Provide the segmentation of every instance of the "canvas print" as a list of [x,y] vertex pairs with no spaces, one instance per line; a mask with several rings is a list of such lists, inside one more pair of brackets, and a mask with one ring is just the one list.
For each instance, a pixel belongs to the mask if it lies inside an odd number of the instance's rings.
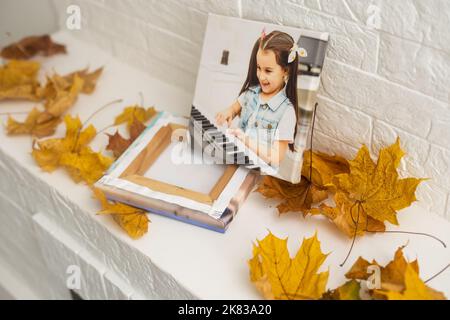
[[319,32],[228,17],[219,16],[210,14],[203,46],[191,115],[190,129],[193,141],[206,153],[220,163],[242,165],[260,170],[264,174],[269,174],[295,183],[300,181],[302,158],[310,128],[312,112],[315,102],[315,95],[318,90],[328,37],[327,33]]

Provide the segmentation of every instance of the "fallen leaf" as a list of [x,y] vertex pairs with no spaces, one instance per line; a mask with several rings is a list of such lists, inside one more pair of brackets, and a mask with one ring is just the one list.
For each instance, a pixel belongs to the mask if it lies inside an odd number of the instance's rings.
[[37,79],[37,75],[40,68],[39,62],[11,60],[0,68],[0,100],[5,99],[25,99],[35,101],[40,100],[39,93],[40,85]]
[[133,105],[135,106],[130,106],[126,107],[122,113],[120,115],[115,118],[114,125],[119,125],[123,123],[127,123],[127,126],[129,129],[135,119],[139,120],[142,123],[144,123],[152,117],[157,113],[153,106],[146,109],[137,105]]
[[293,260],[291,259],[287,248],[287,239],[279,239],[270,232],[265,238],[253,246],[253,257],[249,262],[251,280],[266,299],[282,299],[286,300],[301,299],[319,299],[325,291],[329,273],[328,271],[317,273],[319,269],[328,255],[321,253],[320,244],[317,238],[317,234],[308,239],[304,239],[301,246]]
[[362,208],[368,215],[377,220],[382,222],[387,221],[398,226],[396,215],[397,211],[409,206],[414,200],[416,202],[415,191],[419,183],[425,179],[411,178],[399,179],[397,169],[404,154],[403,150],[400,147],[400,141],[398,137],[396,142],[390,146],[380,150],[379,157],[376,165],[372,160],[366,146],[362,147],[353,161],[349,161],[350,165],[350,174],[338,174],[333,181],[336,187],[346,193],[352,201],[360,203]]
[[146,128],[140,121],[135,118],[129,130],[130,132],[130,138],[128,139],[124,138],[117,130],[114,135],[108,134],[109,140],[106,150],[112,150],[114,157],[118,158],[131,144]]
[[104,156],[91,150],[88,145],[96,134],[96,130],[91,124],[82,131],[82,125],[79,118],[73,118],[68,115],[64,119],[66,126],[66,133],[64,138],[55,138],[43,140],[37,142],[37,149],[33,143],[32,156],[38,164],[44,171],[51,172],[60,166],[65,168],[76,182],[84,181],[90,185],[99,179],[112,163],[112,159]]
[[81,90],[82,93],[87,94],[91,94],[95,89],[97,80],[99,78],[103,71],[103,67],[101,67],[89,73],[87,68],[86,68],[82,70],[73,72],[65,76],[64,75],[64,80],[67,81],[67,86],[71,86],[75,80],[75,76],[82,79],[83,81],[83,86]]
[[104,173],[112,163],[112,159],[92,150],[89,146],[82,146],[78,152],[67,152],[62,154],[60,160],[60,165],[64,166],[74,181],[77,183],[84,181],[89,185],[93,184],[102,177]]
[[362,146],[354,160],[349,161],[350,173],[343,173],[335,175],[332,183],[336,192],[334,199],[337,206],[333,208],[323,205],[318,209],[312,210],[311,214],[323,214],[329,218],[343,231],[350,237],[354,236],[356,227],[356,234],[361,235],[367,230],[374,231],[385,231],[384,222],[387,221],[398,226],[397,211],[409,206],[412,202],[416,200],[415,191],[419,183],[425,179],[411,178],[399,179],[397,169],[404,154],[400,147],[400,141],[397,137],[396,142],[389,147],[381,149],[377,163],[373,163],[366,145]]
[[443,293],[437,291],[425,285],[425,284],[420,278],[417,271],[410,265],[407,265],[406,270],[404,275],[405,289],[401,292],[394,291],[390,291],[384,292],[385,291],[376,290],[377,293],[381,294],[386,296],[388,300],[447,300]]
[[30,134],[36,137],[40,138],[54,134],[56,128],[61,121],[61,117],[55,118],[50,118],[47,122],[38,123],[37,120],[42,113],[37,108],[33,108],[27,116],[24,122],[19,122],[10,116],[8,118],[6,126],[7,134],[11,135]]
[[310,211],[312,205],[328,198],[328,193],[326,190],[322,190],[316,186],[311,184],[306,178],[303,177],[299,184],[292,184],[289,182],[269,176],[264,176],[256,191],[260,193],[267,198],[272,198],[282,200],[282,202],[276,206],[280,214],[291,211],[296,212],[303,212],[303,216]]
[[73,82],[68,91],[64,89],[60,90],[57,88],[54,96],[47,99],[44,106],[46,110],[37,118],[37,123],[42,123],[50,120],[50,119],[59,117],[65,113],[75,102],[77,99],[78,95],[83,87],[84,80],[76,75],[75,74]]
[[[415,260],[409,263],[405,258],[403,252],[404,247],[397,248],[397,250],[392,261],[391,261],[384,267],[380,265],[374,260],[371,263],[360,256],[351,268],[345,275],[348,279],[361,280],[375,280],[376,275],[373,271],[369,271],[369,266],[371,266],[379,269],[379,281],[380,287],[373,290],[369,291],[373,298],[380,299],[384,299],[386,296],[397,297],[396,294],[403,294],[407,289],[409,297],[413,297],[407,288],[412,289],[414,285],[420,287],[423,293],[425,284],[418,278],[419,270],[418,260]],[[432,295],[434,298],[443,297],[443,295],[426,286],[426,290],[425,291]],[[415,276],[410,273],[413,272]]]
[[66,49],[64,45],[56,43],[54,43],[49,35],[43,35],[41,36],[32,36],[26,37],[17,42],[11,44],[3,48],[0,54],[3,58],[8,59],[28,59],[38,54],[46,56],[50,56],[56,54],[62,53],[66,53]]
[[331,182],[333,178],[336,174],[345,173],[349,173],[349,164],[346,159],[336,155],[332,156],[321,152],[312,152],[312,166],[311,163],[311,150],[304,151],[302,170],[302,175],[305,177],[315,185],[321,188],[325,188],[329,187]]
[[94,189],[94,194],[97,199],[101,201],[102,210],[97,213],[100,214],[108,214],[112,215],[114,220],[126,231],[128,235],[134,239],[138,239],[148,232],[148,224],[150,220],[148,219],[147,212],[141,209],[137,208],[121,203],[112,203],[107,200],[105,195],[99,189]]
[[[332,180],[333,176],[339,173],[345,173],[349,172],[348,163],[344,158],[337,156],[332,156],[316,152],[311,153],[309,150],[304,153],[304,157],[302,169],[302,178],[299,184],[291,184],[290,182],[269,176],[264,177],[256,190],[267,198],[273,198],[283,200],[277,207],[280,214],[291,211],[296,212],[302,212],[304,216],[310,212],[312,206],[328,198],[329,194],[328,189]],[[311,155],[312,157],[312,166],[311,163]]]
[[112,135],[111,134],[107,134],[109,141],[107,147],[106,145],[106,150],[110,150],[112,151],[115,158],[117,158],[128,148],[130,144],[130,140],[128,139],[123,138],[121,134],[117,131]]
[[342,231],[349,237],[355,236],[355,230],[357,235],[363,235],[367,229],[373,232],[380,232],[385,231],[385,227],[384,223],[374,219],[366,214],[357,203],[351,201],[345,193],[339,191],[335,193],[334,198],[335,206],[332,207],[322,203],[318,208],[313,208],[308,212],[312,215],[324,215],[329,219]]
[[344,284],[336,289],[327,291],[322,297],[322,300],[361,300],[360,294],[361,286],[359,282],[355,280],[349,280]]

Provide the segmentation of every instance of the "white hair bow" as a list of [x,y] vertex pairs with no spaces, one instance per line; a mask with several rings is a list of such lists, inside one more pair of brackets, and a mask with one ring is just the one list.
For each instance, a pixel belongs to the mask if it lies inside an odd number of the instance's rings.
[[307,57],[307,52],[304,48],[300,47],[298,47],[297,43],[294,43],[290,51],[288,58],[288,63],[294,62],[297,52],[300,57]]

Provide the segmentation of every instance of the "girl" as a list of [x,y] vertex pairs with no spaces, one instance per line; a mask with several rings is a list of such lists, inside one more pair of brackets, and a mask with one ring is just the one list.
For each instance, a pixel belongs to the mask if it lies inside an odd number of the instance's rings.
[[227,123],[229,127],[235,116],[240,115],[239,128],[228,130],[267,163],[277,167],[282,160],[288,147],[292,147],[296,131],[297,113],[297,79],[298,59],[297,48],[291,36],[284,32],[274,31],[265,36],[264,32],[256,42],[252,50],[247,77],[241,90],[238,99],[229,107],[216,115],[216,121],[219,126]]

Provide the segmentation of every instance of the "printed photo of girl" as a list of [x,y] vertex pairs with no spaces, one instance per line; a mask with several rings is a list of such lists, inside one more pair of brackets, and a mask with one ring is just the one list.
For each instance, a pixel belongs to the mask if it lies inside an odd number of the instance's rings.
[[273,31],[266,35],[264,31],[254,44],[250,59],[247,77],[237,98],[232,105],[216,114],[216,121],[218,125],[231,125],[233,119],[239,115],[239,123],[237,128],[231,128],[227,131],[234,135],[266,162],[274,167],[278,166],[283,159],[288,148],[292,149],[296,131],[297,115],[297,86],[298,50],[295,41],[289,34],[279,31]]

